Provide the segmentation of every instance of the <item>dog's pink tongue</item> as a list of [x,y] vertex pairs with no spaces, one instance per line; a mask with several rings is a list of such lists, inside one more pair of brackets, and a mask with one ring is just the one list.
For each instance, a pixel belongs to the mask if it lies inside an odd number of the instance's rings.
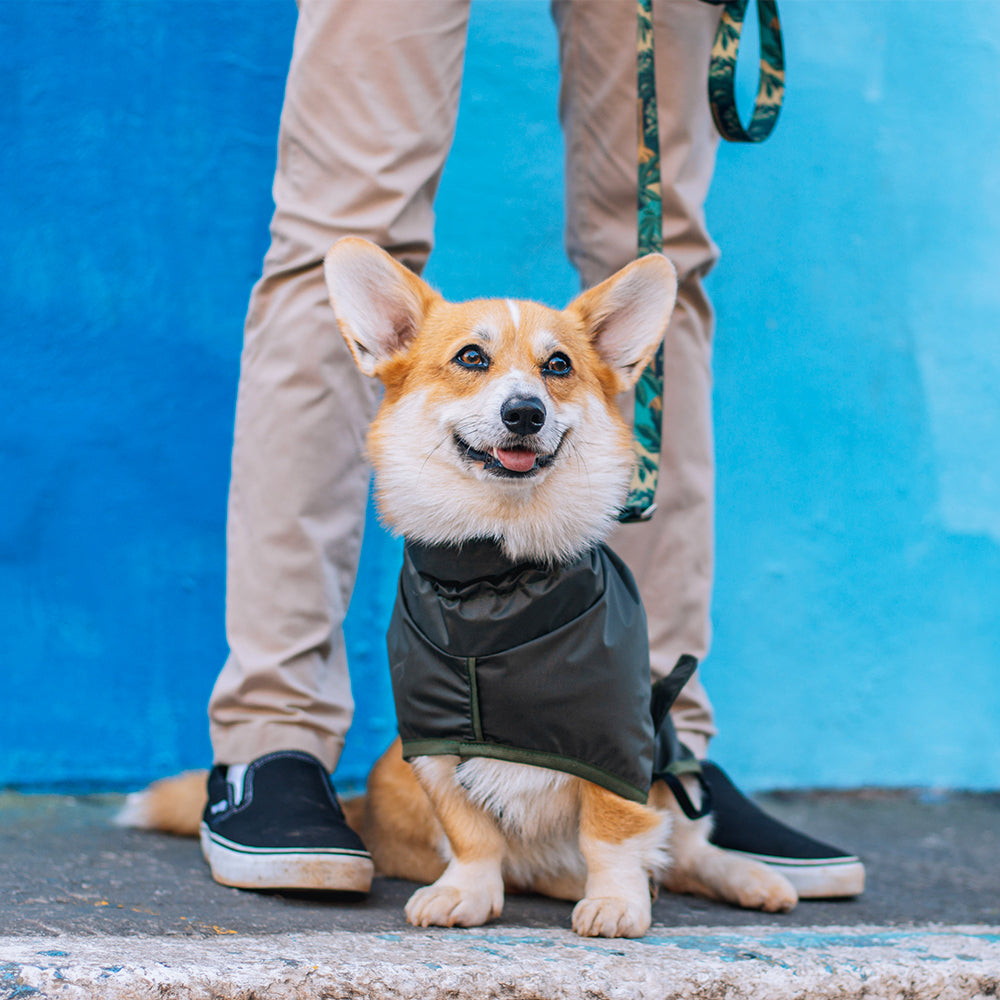
[[529,471],[533,468],[537,456],[534,451],[520,449],[512,450],[496,449],[496,456],[499,462],[508,470],[521,473]]

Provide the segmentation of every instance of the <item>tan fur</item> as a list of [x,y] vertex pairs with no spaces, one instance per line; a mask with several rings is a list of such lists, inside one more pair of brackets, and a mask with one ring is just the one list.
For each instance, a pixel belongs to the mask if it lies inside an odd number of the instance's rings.
[[[341,330],[361,371],[382,379],[386,393],[368,439],[381,517],[390,528],[425,543],[457,544],[471,538],[494,537],[510,556],[558,563],[582,552],[606,535],[627,492],[632,462],[629,435],[615,403],[619,393],[633,384],[663,336],[677,289],[673,268],[661,255],[648,255],[579,297],[563,311],[503,299],[451,304],[373,244],[350,238],[337,242],[324,261],[328,288]],[[764,866],[710,846],[708,820],[687,821],[664,784],[654,783],[648,806],[630,802],[582,779],[537,767],[484,758],[424,757],[405,763],[397,739],[371,770],[365,797],[345,802],[346,819],[362,836],[380,873],[430,883],[413,894],[405,911],[415,925],[477,926],[501,914],[505,890],[539,892],[576,902],[571,925],[581,935],[640,937],[651,925],[650,882],[767,911],[790,909],[797,901],[790,883]],[[487,456],[512,447],[499,415],[501,402],[512,395],[538,397],[544,404],[547,420],[532,438],[537,463],[526,476],[510,477],[491,473]],[[153,786],[134,803],[135,824],[194,833],[204,800],[204,784],[185,777]],[[546,368],[556,352],[571,358],[571,371],[559,378]],[[470,346],[490,361],[479,368],[457,363]]]
[[618,844],[647,832],[659,825],[660,819],[649,810],[634,802],[626,801],[606,789],[586,782],[583,789],[584,799],[581,821],[581,833],[612,844]]

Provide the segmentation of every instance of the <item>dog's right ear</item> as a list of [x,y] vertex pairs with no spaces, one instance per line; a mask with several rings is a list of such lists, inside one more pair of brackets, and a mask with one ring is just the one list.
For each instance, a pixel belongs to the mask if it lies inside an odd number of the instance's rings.
[[380,363],[407,347],[420,328],[430,305],[438,296],[428,285],[375,244],[357,237],[346,237],[334,244],[324,259],[324,273],[330,300],[341,331],[359,368],[365,375],[373,376]]

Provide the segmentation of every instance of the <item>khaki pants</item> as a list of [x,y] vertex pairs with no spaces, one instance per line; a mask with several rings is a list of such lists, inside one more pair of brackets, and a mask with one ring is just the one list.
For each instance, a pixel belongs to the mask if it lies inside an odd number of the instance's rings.
[[[342,628],[356,575],[370,472],[363,455],[364,437],[378,400],[376,384],[358,373],[338,332],[324,286],[321,259],[335,239],[353,233],[377,242],[419,273],[433,246],[433,202],[458,113],[469,0],[302,0],[281,120],[270,248],[250,300],[239,384],[228,520],[227,633],[231,652],[210,698],[210,725],[216,763],[244,763],[274,750],[297,749],[314,754],[332,771],[354,712]],[[703,204],[712,174],[717,142],[706,102],[707,67],[720,9],[696,0],[659,0],[654,6],[663,180],[664,244],[680,275],[679,302],[665,340],[664,443],[656,515],[650,523],[620,527],[610,541],[637,576],[649,619],[653,675],[665,675],[682,652],[707,653],[713,560],[713,456],[710,401],[712,310],[700,283],[718,255],[704,227]],[[566,144],[567,249],[585,287],[602,280],[636,256],[636,20],[634,0],[555,0],[561,67],[560,113]],[[701,757],[714,730],[711,707],[696,674],[673,709],[680,735]]]

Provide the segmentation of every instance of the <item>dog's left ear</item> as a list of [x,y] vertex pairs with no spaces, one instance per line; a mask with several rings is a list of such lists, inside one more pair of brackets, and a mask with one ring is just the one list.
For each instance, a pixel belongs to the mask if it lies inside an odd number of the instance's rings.
[[662,254],[650,254],[632,262],[607,280],[583,293],[567,307],[567,312],[576,313],[582,320],[600,356],[618,374],[622,391],[631,387],[651,359],[663,337],[676,299],[677,281],[674,265]]
[[324,259],[324,274],[331,303],[341,331],[360,370],[367,375],[375,375],[379,364],[406,347],[420,329],[431,303],[440,297],[427,284],[375,244],[357,237],[346,237],[334,244]]

